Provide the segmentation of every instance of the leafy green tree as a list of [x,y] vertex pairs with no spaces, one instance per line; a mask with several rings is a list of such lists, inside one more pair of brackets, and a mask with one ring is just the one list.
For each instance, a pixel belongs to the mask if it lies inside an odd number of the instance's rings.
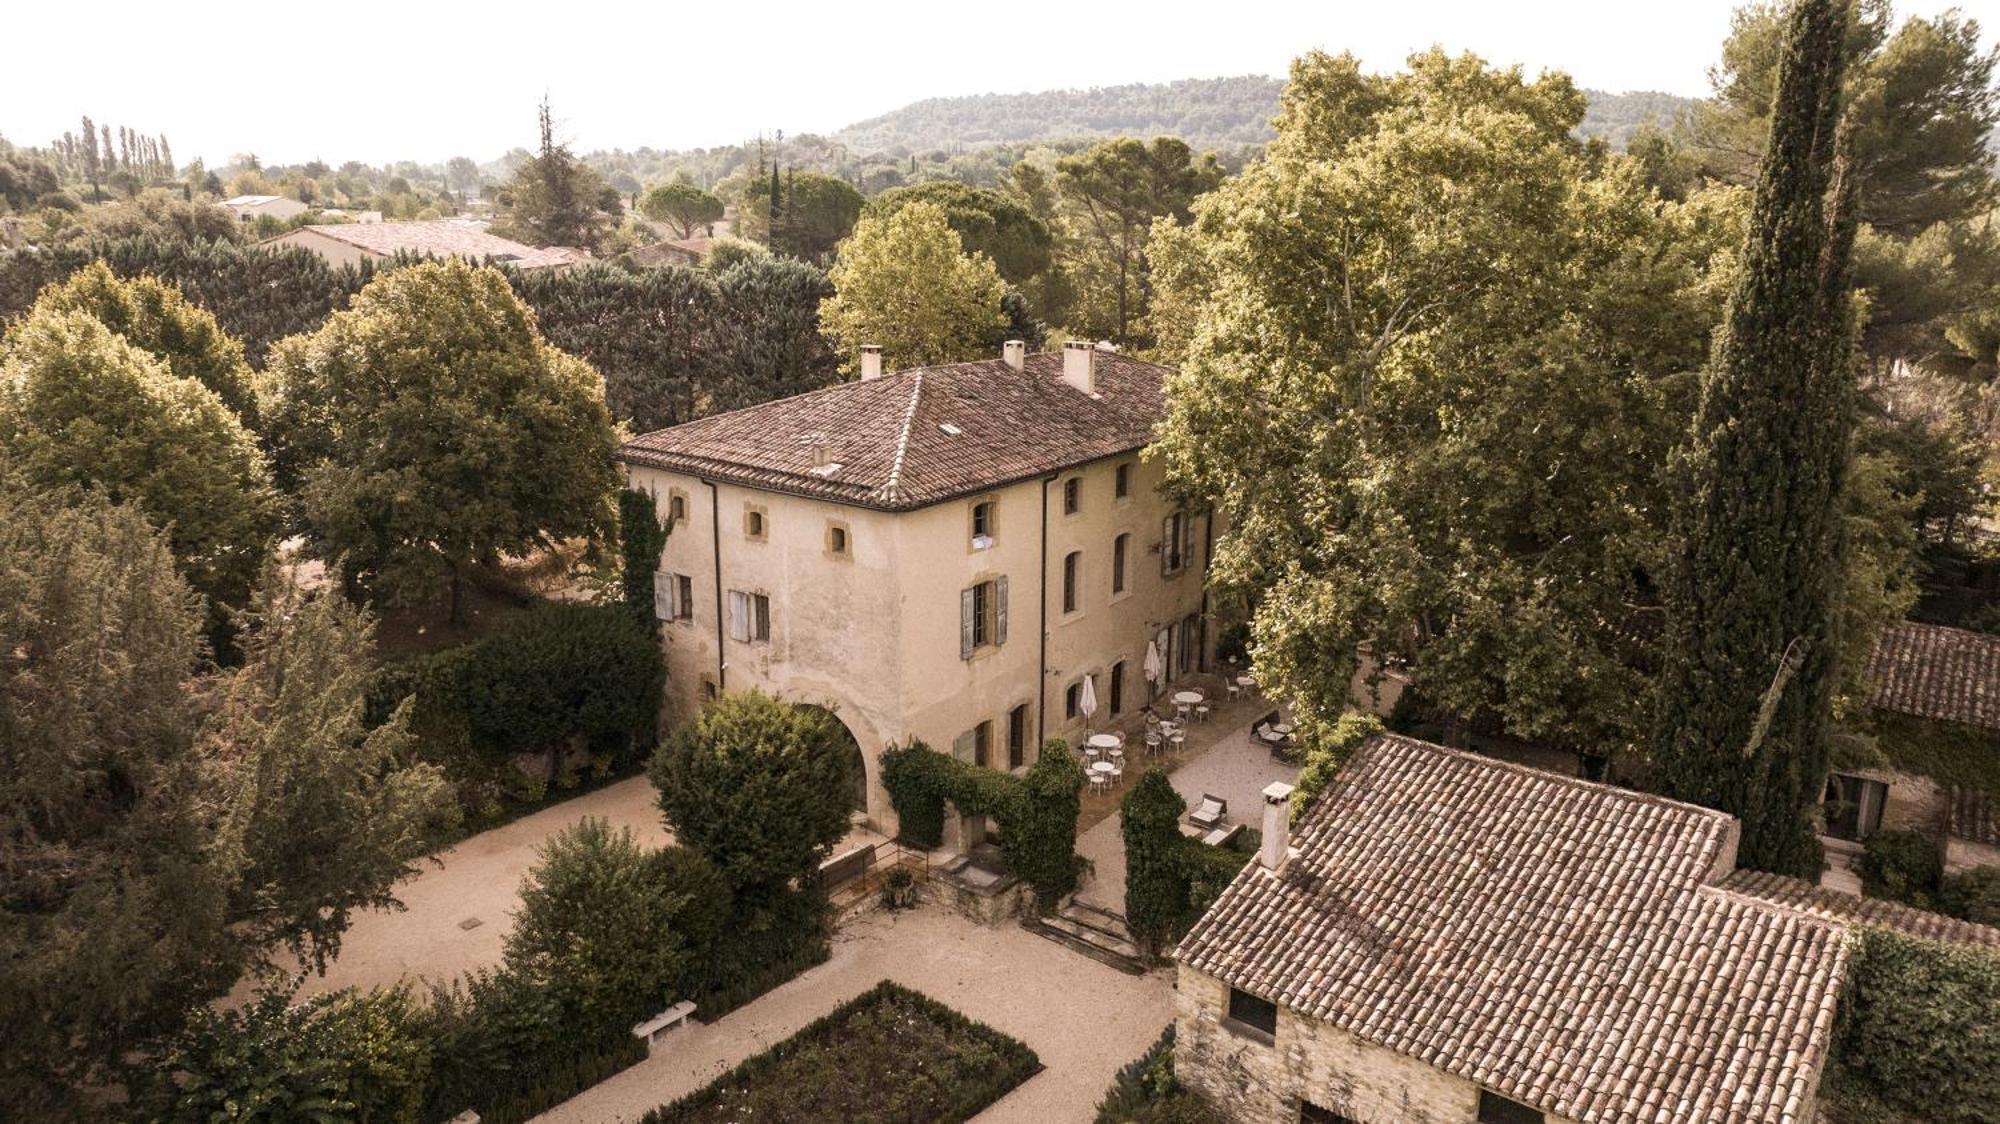
[[739,229],[745,236],[765,241],[773,253],[823,265],[832,257],[838,245],[855,228],[865,201],[859,191],[839,177],[812,172],[789,173],[780,179],[774,166],[769,180],[752,179],[739,206]]
[[102,261],[94,261],[59,283],[42,290],[37,302],[38,309],[80,312],[91,316],[135,346],[162,361],[175,376],[192,379],[215,393],[250,428],[256,425],[255,386],[241,344],[226,335],[213,315],[187,301],[175,286],[146,275],[122,280]]
[[942,208],[952,229],[959,235],[965,252],[989,256],[1003,279],[1013,286],[1026,286],[1053,265],[1053,237],[1047,225],[1023,205],[999,191],[952,181],[941,180],[892,189],[869,201],[864,214],[887,216],[914,202],[927,202]]
[[706,398],[725,376],[707,339],[720,313],[716,284],[699,271],[677,266],[632,271],[593,265],[564,271],[510,271],[508,280],[521,300],[534,310],[539,328],[551,344],[590,363],[603,377],[605,402],[613,418],[629,422],[635,431],[646,432],[701,417]]
[[665,544],[673,528],[671,521],[662,519],[658,513],[657,498],[650,492],[628,487],[619,491],[618,503],[621,556],[621,586],[624,607],[651,632],[657,631],[655,579]]
[[1068,271],[1079,290],[1080,326],[1123,342],[1133,338],[1134,324],[1145,319],[1151,298],[1147,250],[1155,220],[1187,221],[1194,198],[1214,188],[1224,175],[1213,153],[1197,158],[1185,141],[1160,136],[1149,144],[1130,137],[1099,143],[1086,152],[1065,157],[1057,163],[1056,188],[1065,204],[1072,258]]
[[608,187],[594,170],[575,157],[568,147],[555,139],[551,110],[546,98],[539,107],[540,147],[537,155],[519,165],[508,188],[510,203],[504,220],[495,231],[539,247],[554,246],[596,249],[621,207],[616,192]]
[[835,292],[826,272],[793,259],[762,257],[741,261],[716,275],[720,307],[708,337],[715,382],[709,387],[709,412],[736,409],[825,387],[839,379],[839,361],[819,325],[819,306]]
[[282,481],[298,491],[309,551],[322,558],[343,558],[391,600],[417,598],[449,585],[454,622],[461,619],[461,583],[467,567],[607,530],[616,475],[610,457],[615,442],[596,371],[543,341],[530,314],[499,273],[453,260],[411,266],[379,277],[315,334],[285,341],[272,353],[272,394],[266,416]]
[[1813,823],[1825,782],[1838,645],[1835,605],[1846,559],[1840,511],[1853,421],[1852,321],[1848,293],[1854,186],[1839,131],[1847,8],[1836,0],[1800,0],[1789,13],[1777,97],[1739,274],[1703,385],[1689,445],[1683,450],[1675,550],[1666,584],[1669,625],[1652,775],[1663,793],[1730,812],[1742,820],[1741,864],[1801,876],[1816,876],[1821,860]]
[[848,830],[848,736],[831,715],[821,709],[795,706],[757,691],[729,693],[709,706],[660,746],[649,767],[665,819],[679,841],[715,863],[742,902],[782,896],[793,883],[813,884],[817,866]]
[[201,655],[202,605],[181,577],[168,544],[137,508],[39,488],[0,462],[0,645],[14,656],[0,664],[0,736],[8,767],[0,781],[0,1091],[10,1111],[28,1119],[63,1119],[84,1089],[103,1082],[134,1042],[172,1026],[183,1010],[227,989],[239,969],[224,927],[235,874],[214,851],[209,779],[190,749],[197,701],[185,686]]
[[652,188],[642,198],[637,209],[649,219],[668,224],[678,238],[688,238],[723,218],[724,204],[720,199],[690,182],[675,180]]
[[136,1117],[173,1124],[205,1124],[217,1120],[332,1120],[395,1124],[417,1124],[431,1067],[431,1046],[419,1032],[412,996],[401,988],[363,992],[346,989],[294,1002],[294,994],[282,989],[264,990],[243,1009],[196,1009],[188,1025],[168,1040],[135,1090]]
[[587,817],[540,847],[537,864],[522,883],[521,905],[505,944],[507,968],[556,995],[571,1026],[626,1026],[655,1014],[681,997],[726,922],[728,893],[718,873],[699,856],[683,847],[649,851],[638,846],[627,827],[613,833],[605,819]]
[[277,528],[269,476],[255,441],[216,393],[192,379],[176,377],[167,366],[82,312],[62,311],[57,300],[11,329],[0,364],[0,437],[29,479],[49,486],[71,485],[100,488],[115,502],[133,502],[166,530],[186,574],[197,590],[224,604],[242,604]]
[[1005,285],[988,257],[964,253],[943,209],[926,202],[907,205],[885,218],[865,217],[842,247],[830,275],[835,293],[819,306],[823,328],[841,354],[852,356],[865,344],[880,344],[895,367],[910,367],[960,361],[982,356],[988,338],[1007,323],[1001,304]]
[[1518,736],[1580,747],[1637,747],[1650,720],[1649,687],[1625,629],[1664,550],[1661,468],[1688,408],[1680,373],[1697,366],[1715,306],[1706,275],[1723,244],[1699,212],[1662,211],[1627,166],[1599,166],[1573,136],[1584,100],[1562,74],[1536,79],[1437,51],[1412,57],[1406,74],[1366,76],[1353,58],[1311,54],[1296,61],[1269,156],[1194,205],[1193,225],[1156,230],[1150,251],[1161,290],[1152,315],[1180,371],[1169,379],[1170,410],[1156,449],[1177,492],[1219,499],[1228,527],[1218,535],[1210,579],[1255,604],[1252,651],[1260,681],[1294,704],[1303,728],[1329,727],[1346,708],[1359,647],[1408,662],[1416,688],[1450,717],[1499,724]]
[[239,620],[243,664],[208,683],[208,713],[197,736],[200,756],[227,766],[213,793],[228,809],[216,843],[241,871],[229,907],[239,937],[258,950],[282,944],[318,970],[332,959],[354,910],[395,906],[394,888],[453,826],[457,810],[438,767],[419,762],[406,710],[369,729],[363,710],[376,672],[373,619],[337,593],[311,594],[301,588],[291,568],[274,561],[266,565],[257,595]]

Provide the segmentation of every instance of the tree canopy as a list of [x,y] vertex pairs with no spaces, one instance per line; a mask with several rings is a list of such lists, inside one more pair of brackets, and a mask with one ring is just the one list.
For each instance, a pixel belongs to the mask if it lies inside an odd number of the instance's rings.
[[685,239],[724,217],[724,205],[721,199],[689,182],[676,180],[651,188],[640,200],[639,209],[646,217],[669,225],[677,237]]
[[989,256],[1003,279],[1014,286],[1026,285],[1051,267],[1053,260],[1053,237],[1047,225],[1021,204],[998,190],[970,186],[956,181],[936,181],[888,190],[870,201],[865,214],[887,216],[914,202],[930,202],[945,211],[949,225],[959,235],[964,251]]
[[989,257],[964,252],[943,208],[922,201],[902,207],[886,217],[865,217],[842,247],[830,275],[835,293],[819,306],[823,329],[843,357],[856,356],[864,344],[883,346],[887,363],[902,368],[967,360],[985,354],[988,337],[1008,323],[1001,306],[1005,285]]
[[549,546],[564,538],[596,536],[611,525],[614,439],[599,377],[587,364],[548,345],[500,272],[452,261],[413,265],[378,277],[317,332],[285,341],[272,353],[269,422],[281,479],[297,491],[308,549],[321,558],[343,558],[391,601],[426,596],[448,583],[455,594],[466,566]]
[[1147,250],[1156,220],[1186,222],[1194,199],[1222,182],[1223,172],[1213,153],[1197,157],[1187,143],[1175,137],[1158,137],[1149,143],[1128,137],[1099,143],[1086,152],[1064,157],[1056,164],[1055,189],[1063,202],[1066,231],[1064,268],[1074,289],[1076,306],[1060,314],[1068,324],[1123,342],[1147,334],[1139,328],[1147,315],[1152,291]]

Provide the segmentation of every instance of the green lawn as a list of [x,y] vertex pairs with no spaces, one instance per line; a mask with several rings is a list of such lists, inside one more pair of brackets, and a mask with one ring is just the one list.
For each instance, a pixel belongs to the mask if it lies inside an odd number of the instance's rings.
[[954,1124],[967,1120],[1041,1069],[1039,1059],[1026,1045],[920,994],[885,981],[778,1044],[749,1059],[700,1090],[647,1114],[641,1124],[734,1124],[753,1121],[768,1124]]

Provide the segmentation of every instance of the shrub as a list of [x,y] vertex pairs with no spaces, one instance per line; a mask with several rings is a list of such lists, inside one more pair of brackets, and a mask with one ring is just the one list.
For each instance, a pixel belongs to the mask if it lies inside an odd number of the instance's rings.
[[1293,796],[1293,808],[1300,813],[1330,784],[1361,744],[1385,730],[1383,722],[1374,715],[1347,713],[1342,715],[1328,728],[1301,730],[1299,737],[1307,748]]
[[1223,1124],[1225,1118],[1204,1097],[1178,1082],[1174,1067],[1174,1027],[1170,1024],[1151,1048],[1119,1071],[1104,1098],[1097,1106],[1096,1124]]
[[1939,897],[1939,910],[1955,917],[1983,925],[2000,926],[2000,867],[1979,867],[1944,878]]
[[363,992],[345,990],[311,998],[293,1007],[291,990],[264,991],[242,1010],[195,1008],[188,1022],[151,1061],[150,1069],[133,1081],[134,1118],[192,1124],[222,1119],[345,1120],[415,1124],[431,1070],[432,1046],[421,1033],[408,992],[398,989]]
[[1907,829],[1877,831],[1866,839],[1859,868],[1864,891],[1868,896],[1884,898],[1927,909],[1933,906],[1942,872],[1941,858],[1936,844],[1922,833]]
[[655,579],[664,547],[671,529],[658,515],[657,501],[651,493],[631,488],[620,490],[618,499],[620,539],[622,560],[621,579],[624,604],[649,633],[657,634]]
[[1164,771],[1152,767],[1125,797],[1121,806],[1121,828],[1126,860],[1125,911],[1128,930],[1148,953],[1155,953],[1172,938],[1187,909],[1190,890],[1188,869],[1179,859],[1179,819],[1186,809],[1185,801],[1172,787]]
[[551,754],[550,780],[570,737],[582,737],[594,751],[608,752],[620,760],[634,760],[640,746],[649,745],[658,719],[664,676],[663,659],[655,635],[618,606],[544,601],[473,645],[460,671],[460,701],[476,743],[489,751],[506,753],[545,750]]
[[888,750],[881,756],[881,779],[899,818],[901,838],[925,849],[940,845],[947,801],[962,815],[992,816],[1000,830],[1000,848],[1009,869],[1034,889],[1038,902],[1045,908],[1074,889],[1083,863],[1075,853],[1075,832],[1085,774],[1065,742],[1053,738],[1045,743],[1035,765],[1022,777],[962,762],[932,750],[920,740]]
[[1848,1097],[1939,1124],[1993,1124],[2000,1119],[2000,1018],[2000,955],[1990,948],[1944,944],[1879,929],[1864,929],[1852,955],[1835,1042],[1836,1084]]
[[782,1120],[805,1124],[899,1124],[910,1121],[963,1121],[969,1119],[1042,1068],[1034,1052],[1022,1043],[915,992],[885,980],[767,1050],[744,1061],[703,1088],[643,1116],[641,1124],[713,1124],[751,1120]]

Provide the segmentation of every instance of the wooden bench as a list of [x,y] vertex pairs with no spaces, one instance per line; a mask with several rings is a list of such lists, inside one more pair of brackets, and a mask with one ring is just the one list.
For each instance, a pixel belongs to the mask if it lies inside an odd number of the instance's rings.
[[649,1056],[660,1038],[670,1031],[688,1022],[696,1009],[696,1004],[688,999],[676,1003],[660,1014],[632,1027],[632,1034],[647,1043]]

